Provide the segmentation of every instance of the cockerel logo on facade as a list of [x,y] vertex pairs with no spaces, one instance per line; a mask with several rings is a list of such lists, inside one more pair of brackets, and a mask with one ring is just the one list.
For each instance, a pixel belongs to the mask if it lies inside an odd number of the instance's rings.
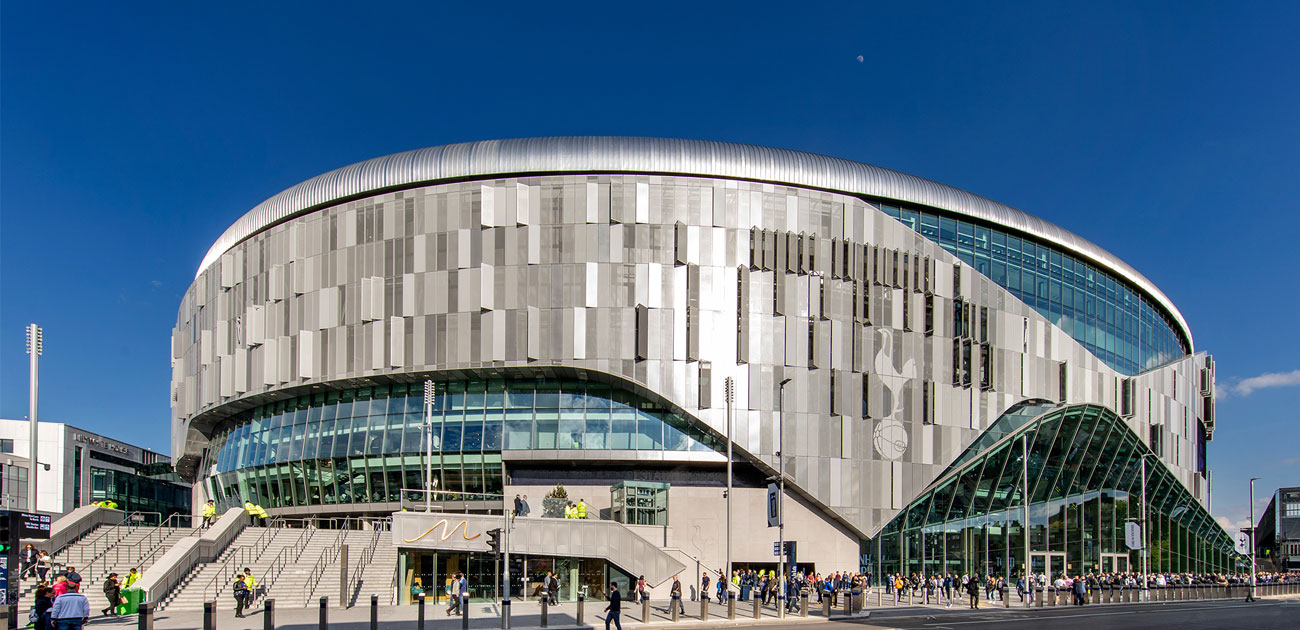
[[440,527],[443,529],[440,535],[440,541],[445,541],[454,536],[458,529],[465,540],[473,540],[479,538],[482,534],[480,533],[470,536],[467,531],[467,524],[466,520],[462,520],[454,526],[449,527],[448,519],[441,519],[431,527],[423,533],[416,537],[411,539],[404,539],[405,542],[410,543],[417,542],[432,533]]

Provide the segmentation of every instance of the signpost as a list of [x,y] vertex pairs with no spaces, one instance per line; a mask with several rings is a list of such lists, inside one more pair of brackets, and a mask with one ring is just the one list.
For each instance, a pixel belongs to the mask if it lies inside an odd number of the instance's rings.
[[1142,527],[1139,523],[1133,522],[1129,522],[1125,524],[1125,539],[1128,549],[1137,550],[1143,549],[1142,538]]
[[1250,542],[1250,534],[1245,531],[1239,531],[1236,537],[1235,544],[1235,549],[1239,554],[1244,555],[1248,554]]
[[780,508],[779,503],[779,488],[777,483],[770,483],[768,486],[766,503],[767,509],[767,527],[778,527],[780,516],[779,512]]
[[[20,564],[18,555],[20,542],[22,538],[42,540],[50,539],[51,516],[42,514],[5,510],[0,512],[0,606],[6,606],[17,603],[21,576],[11,574],[11,568],[14,573],[20,572]],[[12,630],[16,628],[17,618],[10,614],[8,627]]]

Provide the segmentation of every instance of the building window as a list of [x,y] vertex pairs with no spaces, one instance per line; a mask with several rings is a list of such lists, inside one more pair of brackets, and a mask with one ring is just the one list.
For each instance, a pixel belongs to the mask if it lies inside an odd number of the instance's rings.
[[82,455],[83,451],[82,447],[78,446],[74,448],[74,482],[73,501],[74,507],[79,507],[83,505],[82,488]]
[[0,439],[0,453],[10,454],[14,453],[14,439]]
[[1300,518],[1300,503],[1285,503],[1284,518]]

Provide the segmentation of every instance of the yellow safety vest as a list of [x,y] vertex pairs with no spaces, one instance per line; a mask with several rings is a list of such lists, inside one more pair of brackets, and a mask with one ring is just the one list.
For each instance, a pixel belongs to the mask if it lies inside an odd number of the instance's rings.
[[128,573],[124,580],[124,587],[130,587],[134,583],[140,579],[141,574],[137,573]]
[[211,517],[215,515],[216,511],[215,505],[209,504],[205,504],[202,509],[202,516],[206,518]]
[[587,518],[587,505],[583,502],[580,501],[575,507],[576,513],[575,518],[582,519]]

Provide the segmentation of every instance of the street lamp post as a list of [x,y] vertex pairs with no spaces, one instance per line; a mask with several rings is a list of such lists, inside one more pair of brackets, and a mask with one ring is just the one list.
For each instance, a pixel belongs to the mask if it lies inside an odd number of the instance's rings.
[[[1024,564],[1025,569],[1023,575],[1027,592],[1034,588],[1031,577],[1030,542],[1030,502],[1028,480],[1028,448],[1027,444],[1028,432],[1022,435],[1022,478],[1023,518],[1022,535],[1024,542]],[[1025,606],[1030,607],[1031,596],[1025,598]]]
[[1147,513],[1146,474],[1146,458],[1157,456],[1153,453],[1145,453],[1140,457],[1141,469],[1141,484],[1142,504],[1141,519],[1142,541],[1142,557],[1143,601],[1149,601],[1149,568],[1148,563],[1149,553]]
[[[29,421],[30,427],[30,457],[28,487],[29,500],[28,505],[29,510],[34,513],[38,511],[38,482],[38,365],[39,358],[43,352],[43,336],[42,329],[37,325],[33,323],[27,327],[26,335],[27,343],[27,352],[30,357]],[[77,496],[76,501],[81,500]]]
[[1250,600],[1255,601],[1257,595],[1256,586],[1256,526],[1254,516],[1254,483],[1261,478],[1251,478],[1249,483],[1250,489],[1250,543],[1249,552],[1251,564],[1250,573]]
[[778,618],[785,618],[785,606],[779,604],[786,597],[785,553],[786,549],[784,545],[784,454],[783,450],[785,399],[785,386],[793,380],[788,377],[779,382],[779,416],[778,431],[779,435],[777,452],[779,485],[778,509],[779,551],[779,569],[780,575],[778,584],[780,589],[778,600]]
[[733,421],[734,381],[732,377],[727,376],[724,383],[725,389],[727,431],[726,498],[726,572],[724,577],[728,582],[725,589],[729,592],[731,586],[730,582],[732,574],[732,509],[733,475],[732,451],[733,441]]
[[436,399],[436,388],[432,380],[424,381],[425,415],[426,447],[425,463],[426,473],[425,485],[426,513],[431,513],[431,500],[433,488],[432,457],[432,423],[433,409]]

